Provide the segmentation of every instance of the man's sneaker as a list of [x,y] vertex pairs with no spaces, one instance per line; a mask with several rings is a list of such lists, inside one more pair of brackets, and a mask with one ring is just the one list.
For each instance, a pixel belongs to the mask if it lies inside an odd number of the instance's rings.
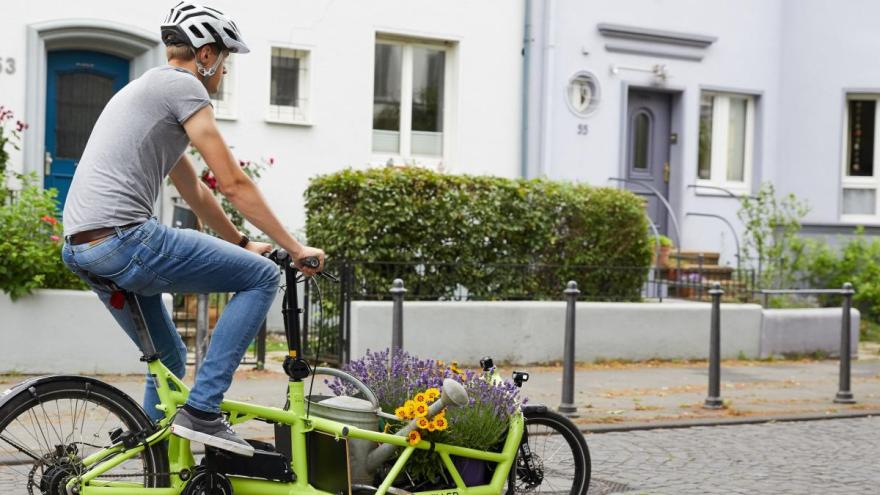
[[204,420],[197,418],[184,409],[180,409],[177,414],[171,426],[171,432],[180,437],[250,458],[254,455],[254,447],[239,437],[232,429],[230,425],[222,415],[213,420]]

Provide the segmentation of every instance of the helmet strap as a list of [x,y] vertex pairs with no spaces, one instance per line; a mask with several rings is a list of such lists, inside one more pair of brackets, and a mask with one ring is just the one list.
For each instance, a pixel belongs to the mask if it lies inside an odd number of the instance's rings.
[[191,45],[191,49],[194,55],[198,73],[204,78],[209,78],[213,76],[216,72],[218,68],[225,58],[223,50],[219,51],[217,59],[214,64],[210,67],[205,67],[200,61],[197,54],[195,49]]

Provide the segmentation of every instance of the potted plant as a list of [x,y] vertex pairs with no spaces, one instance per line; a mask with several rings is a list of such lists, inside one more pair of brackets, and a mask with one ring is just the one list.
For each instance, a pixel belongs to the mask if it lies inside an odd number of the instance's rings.
[[[459,369],[456,363],[446,364],[441,361],[420,359],[401,350],[386,351],[368,352],[364,358],[350,362],[343,369],[366,384],[375,394],[383,411],[394,413],[401,421],[388,421],[382,426],[386,431],[395,432],[413,419],[419,420],[419,428],[410,434],[410,441],[416,443],[422,439],[482,450],[494,450],[503,442],[511,416],[515,413],[520,402],[519,390],[512,382],[492,383],[483,379],[476,371]],[[406,478],[412,480],[418,490],[451,486],[451,480],[436,453],[424,450],[416,450],[406,465]],[[469,406],[448,409],[433,418],[420,417],[420,405],[430,404],[438,396],[443,380],[451,378],[461,383],[468,392]],[[453,457],[453,462],[466,484],[472,486],[488,483],[490,475],[489,466],[482,461]],[[344,382],[335,379],[325,381],[336,395],[353,395],[357,392]]]
[[[655,267],[666,267],[669,262],[669,254],[674,245],[671,239],[664,235],[658,235],[659,243],[659,250],[655,252],[652,260]],[[656,243],[654,239],[651,240],[656,250]]]

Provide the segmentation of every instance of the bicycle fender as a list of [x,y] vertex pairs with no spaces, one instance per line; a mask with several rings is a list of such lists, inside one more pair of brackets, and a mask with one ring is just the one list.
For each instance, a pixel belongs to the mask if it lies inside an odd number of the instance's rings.
[[46,375],[31,378],[16,384],[4,391],[0,392],[0,411],[8,403],[23,394],[30,394],[30,390],[35,387],[49,383],[67,381],[75,381],[87,383],[92,385],[98,389],[102,389],[117,393],[127,401],[129,405],[141,415],[142,424],[150,424],[151,421],[144,411],[142,406],[127,394],[119,389],[107,383],[92,377],[73,375]]
[[546,405],[537,403],[533,404],[527,404],[521,407],[522,412],[524,416],[528,416],[530,414],[535,414],[533,413],[541,414],[545,413],[548,409]]

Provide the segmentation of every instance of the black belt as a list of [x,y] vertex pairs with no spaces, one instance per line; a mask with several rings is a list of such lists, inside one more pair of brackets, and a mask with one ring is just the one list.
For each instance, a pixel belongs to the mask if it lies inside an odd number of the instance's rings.
[[69,244],[74,245],[78,245],[96,241],[104,238],[116,232],[117,229],[125,229],[135,227],[142,223],[137,222],[117,227],[109,227],[94,229],[77,233],[69,236],[68,239]]

